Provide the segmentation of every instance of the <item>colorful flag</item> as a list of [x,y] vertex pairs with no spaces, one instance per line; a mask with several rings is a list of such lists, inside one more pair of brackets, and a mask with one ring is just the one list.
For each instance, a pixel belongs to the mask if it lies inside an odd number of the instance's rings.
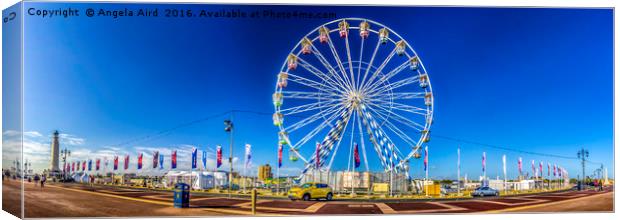
[[85,171],[86,169],[86,161],[83,161],[82,164],[82,171]]
[[354,148],[354,167],[357,168],[359,167],[361,162],[359,152],[358,145],[359,144],[355,143]]
[[281,168],[282,164],[282,158],[283,148],[282,144],[279,144],[278,147],[278,168]]
[[553,176],[556,177],[557,175],[557,169],[556,164],[554,164],[553,169]]
[[71,167],[71,171],[74,172],[75,170],[75,162],[72,162]]
[[247,169],[251,167],[251,160],[252,156],[251,151],[251,146],[250,144],[246,144],[245,147],[245,163],[244,168]]
[[192,148],[191,159],[192,157],[191,167],[192,169],[196,169],[197,167],[197,148],[195,147]]
[[222,147],[218,145],[216,151],[216,168],[219,168],[222,164]]
[[519,157],[518,162],[518,167],[519,173],[521,176],[522,172],[522,159],[523,158]]
[[154,169],[157,168],[159,156],[159,152],[158,151],[154,151],[153,154],[152,168]]
[[425,173],[428,169],[428,148],[426,145],[424,153],[424,162],[423,160],[424,168]]
[[171,169],[176,169],[177,167],[177,151],[175,150],[173,150],[171,154]]
[[539,169],[540,175],[542,178],[543,174],[543,163],[541,160],[539,163]]
[[114,165],[113,169],[116,170],[118,169],[118,156],[114,156],[114,163],[113,167]]
[[92,159],[89,159],[88,162],[88,171],[91,171],[92,169]]
[[551,166],[549,162],[547,163],[548,167],[547,165],[548,171],[548,175],[546,176],[550,176],[551,169],[550,166]]
[[77,161],[77,163],[76,168],[77,166],[76,170],[79,171],[80,169],[81,161]]
[[316,169],[320,169],[320,158],[321,144],[317,142],[316,145],[316,151],[315,149],[316,155],[315,154],[316,163]]
[[535,167],[535,162],[533,159],[531,162],[531,166],[533,175],[535,175],[537,178],[536,165]]
[[127,170],[129,167],[130,157],[128,153],[125,157],[124,164],[124,170]]
[[486,152],[483,152],[482,157],[482,171],[485,172],[486,172]]
[[159,164],[160,166],[159,165],[160,170],[164,168],[164,156],[165,155],[161,154],[159,156]]
[[142,169],[143,163],[142,164],[143,157],[143,153],[141,153],[143,152],[139,153],[138,158],[137,168],[138,170]]
[[95,167],[97,172],[100,168],[100,160],[98,157],[96,160],[96,166]]
[[207,152],[208,151],[204,150],[202,152],[202,157],[203,169],[206,170],[207,170]]

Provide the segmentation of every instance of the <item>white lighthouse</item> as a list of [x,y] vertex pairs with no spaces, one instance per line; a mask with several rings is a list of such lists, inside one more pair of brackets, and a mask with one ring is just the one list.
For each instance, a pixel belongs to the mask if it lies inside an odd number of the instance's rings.
[[60,171],[59,166],[59,132],[56,130],[53,134],[51,142],[51,151],[50,170],[49,170],[52,174],[61,172]]

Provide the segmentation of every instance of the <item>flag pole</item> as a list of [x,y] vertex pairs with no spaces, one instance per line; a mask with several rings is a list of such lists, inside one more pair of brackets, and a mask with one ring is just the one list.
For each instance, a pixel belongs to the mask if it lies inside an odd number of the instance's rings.
[[[243,176],[247,176],[246,170],[247,162],[247,142],[244,146],[246,147],[246,150],[244,156],[243,175]],[[243,190],[244,193],[247,192],[246,189],[246,184],[244,180],[243,179],[243,177],[242,177],[239,179],[243,181]]]
[[[353,154],[352,156],[354,157],[352,161],[353,161],[353,165],[352,169],[353,173],[352,171],[351,176],[352,174],[351,179],[351,189],[352,191],[351,196],[355,196],[354,188],[355,172],[355,163],[356,163],[355,159],[355,155]],[[356,146],[356,144],[353,145]]]
[[280,174],[279,172],[281,164],[280,155],[281,155],[280,153],[283,147],[281,143],[279,143],[277,151],[277,166],[276,170],[277,180],[277,190],[276,192],[278,196],[280,193]]
[[461,194],[460,189],[460,146],[458,146],[457,149],[457,193],[460,197]]
[[280,193],[280,174],[279,172],[280,168],[279,164],[279,160],[278,159],[278,163],[276,171],[277,175],[276,173],[277,179],[277,186],[276,195],[279,195]]
[[503,166],[504,182],[504,192],[506,195],[507,189],[507,181],[506,164],[506,155],[504,154],[502,158]]
[[428,174],[429,169],[428,152],[428,146],[425,146],[425,157],[426,161],[425,172],[425,180],[424,184],[423,184],[425,188],[424,189],[426,197],[428,197],[428,186],[427,181],[429,181]]

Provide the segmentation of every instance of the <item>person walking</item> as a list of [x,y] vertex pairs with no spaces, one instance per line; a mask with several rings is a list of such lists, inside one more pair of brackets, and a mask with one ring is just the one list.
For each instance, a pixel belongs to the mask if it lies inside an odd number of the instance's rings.
[[41,179],[41,191],[44,187],[44,185],[46,181],[46,178],[44,174]]
[[38,174],[35,174],[34,179],[34,184],[35,186],[39,185],[40,177]]

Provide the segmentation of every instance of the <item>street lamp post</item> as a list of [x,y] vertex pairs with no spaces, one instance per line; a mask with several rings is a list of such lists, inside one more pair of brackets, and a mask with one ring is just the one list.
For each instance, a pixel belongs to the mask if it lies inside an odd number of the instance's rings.
[[584,183],[585,185],[585,179],[586,181],[585,174],[585,166],[586,158],[590,157],[589,156],[589,151],[583,148],[582,149],[578,151],[577,155],[580,160],[581,158],[582,168],[582,183],[581,181],[582,187]]
[[60,151],[60,152],[62,156],[63,166],[62,173],[63,171],[63,181],[67,180],[66,179],[67,174],[66,169],[66,161],[68,156],[70,156],[71,152],[71,151],[66,148]]
[[224,127],[225,132],[229,133],[230,141],[230,149],[229,147],[230,152],[229,161],[230,166],[228,189],[228,194],[230,199],[231,195],[232,189],[233,167],[233,140],[234,142],[233,135],[233,124],[232,119],[233,117],[232,112],[229,120],[224,120],[225,129]]

